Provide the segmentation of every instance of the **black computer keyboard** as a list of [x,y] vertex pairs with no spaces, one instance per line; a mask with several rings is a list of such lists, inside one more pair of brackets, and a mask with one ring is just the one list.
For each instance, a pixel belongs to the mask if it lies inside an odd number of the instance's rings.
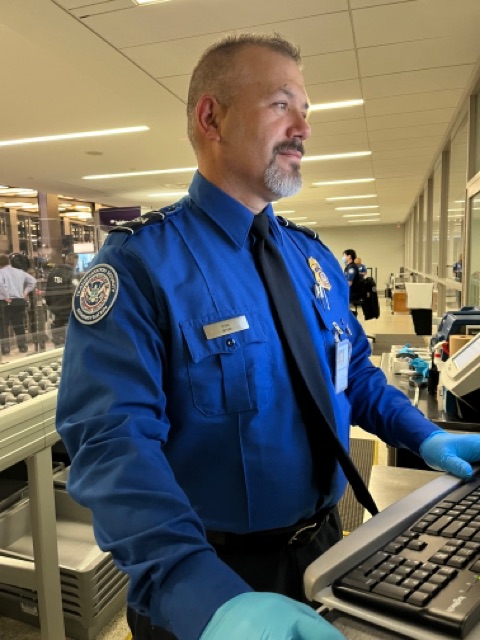
[[464,638],[480,620],[480,477],[452,491],[431,507],[414,523],[348,572],[333,582],[332,590],[337,597],[383,613],[389,613],[415,624],[439,631],[453,638]]

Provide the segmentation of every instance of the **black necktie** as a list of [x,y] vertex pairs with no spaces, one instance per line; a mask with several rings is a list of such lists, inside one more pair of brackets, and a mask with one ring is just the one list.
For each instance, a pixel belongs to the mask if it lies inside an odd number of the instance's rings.
[[[255,238],[254,253],[257,265],[273,304],[280,336],[285,347],[289,361],[293,368],[292,379],[299,404],[305,415],[314,466],[319,483],[325,487],[325,467],[328,467],[328,456],[323,455],[327,444],[340,464],[349,482],[358,501],[373,515],[379,512],[374,501],[358,471],[337,436],[335,417],[326,382],[316,355],[313,341],[303,315],[299,300],[290,276],[279,250],[269,237],[269,219],[266,212],[255,215],[251,230]],[[333,470],[329,466],[330,483]]]

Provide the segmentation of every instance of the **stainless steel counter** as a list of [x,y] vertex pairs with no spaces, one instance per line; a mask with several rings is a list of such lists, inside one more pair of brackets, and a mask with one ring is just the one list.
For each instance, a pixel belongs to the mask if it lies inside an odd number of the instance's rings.
[[393,373],[390,367],[391,353],[384,353],[381,357],[381,362],[380,367],[385,374],[389,383],[402,391],[418,408],[429,420],[443,428],[450,431],[462,431],[466,432],[475,431],[480,431],[480,423],[469,422],[462,420],[455,415],[448,414],[440,407],[436,397],[429,394],[426,388],[419,389],[418,402],[415,402],[415,388],[410,386],[402,385],[402,375]]

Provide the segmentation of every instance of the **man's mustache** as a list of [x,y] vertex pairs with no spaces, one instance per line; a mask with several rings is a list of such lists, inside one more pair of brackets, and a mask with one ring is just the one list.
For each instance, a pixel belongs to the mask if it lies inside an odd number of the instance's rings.
[[292,151],[300,152],[303,156],[305,152],[302,142],[298,141],[288,141],[290,142],[283,143],[279,145],[274,148],[274,155],[285,152]]

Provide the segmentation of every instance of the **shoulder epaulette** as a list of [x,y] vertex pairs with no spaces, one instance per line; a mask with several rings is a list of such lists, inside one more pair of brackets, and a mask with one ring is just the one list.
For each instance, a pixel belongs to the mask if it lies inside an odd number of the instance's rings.
[[177,203],[173,205],[170,205],[159,210],[149,212],[134,219],[128,222],[123,223],[112,228],[108,233],[120,232],[133,234],[143,227],[164,221],[167,215],[172,214],[178,207]]
[[296,231],[299,231],[303,233],[316,240],[320,241],[318,234],[310,228],[305,226],[295,224],[295,223],[281,216],[276,216],[276,218],[282,226],[287,227]]

